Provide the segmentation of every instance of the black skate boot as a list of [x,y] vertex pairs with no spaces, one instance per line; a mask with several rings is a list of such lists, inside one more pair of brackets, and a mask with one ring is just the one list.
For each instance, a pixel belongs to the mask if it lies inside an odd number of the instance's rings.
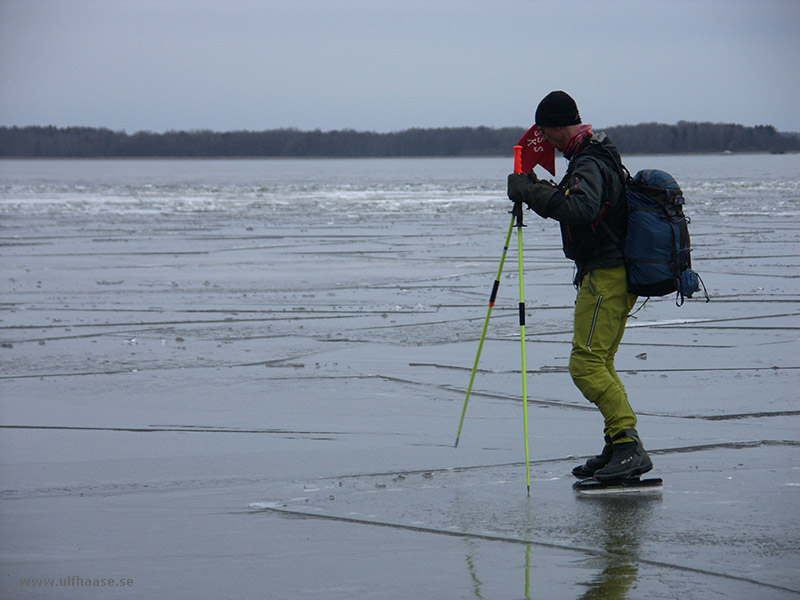
[[607,465],[594,472],[594,478],[601,482],[605,482],[623,479],[637,478],[652,469],[653,465],[635,429],[628,429],[615,436],[616,439],[625,438],[632,438],[632,442],[612,444],[612,456]]
[[601,454],[588,459],[584,465],[579,465],[572,470],[572,474],[579,479],[584,479],[593,477],[596,471],[606,466],[611,459],[613,450],[612,447],[612,441],[609,436],[605,436],[605,445]]

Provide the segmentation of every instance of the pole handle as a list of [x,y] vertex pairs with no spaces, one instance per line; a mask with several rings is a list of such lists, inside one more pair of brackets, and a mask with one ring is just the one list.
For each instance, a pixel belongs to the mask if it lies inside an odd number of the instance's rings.
[[[514,148],[514,173],[520,174],[523,172],[522,167],[522,153],[523,147],[517,144]],[[521,202],[516,202],[511,212],[515,217],[517,227],[524,227],[522,212],[522,206]]]

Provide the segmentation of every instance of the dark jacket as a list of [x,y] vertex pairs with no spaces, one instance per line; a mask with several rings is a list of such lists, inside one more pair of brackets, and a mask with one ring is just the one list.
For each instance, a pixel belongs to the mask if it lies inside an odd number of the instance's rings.
[[[530,186],[525,202],[541,216],[560,221],[564,254],[575,262],[577,269],[575,284],[579,285],[584,275],[594,269],[618,266],[625,263],[620,241],[625,237],[627,218],[623,179],[623,173],[620,168],[621,160],[615,146],[603,133],[597,133],[571,158],[567,172],[556,188],[543,181]],[[616,242],[599,220],[601,216],[614,235]]]

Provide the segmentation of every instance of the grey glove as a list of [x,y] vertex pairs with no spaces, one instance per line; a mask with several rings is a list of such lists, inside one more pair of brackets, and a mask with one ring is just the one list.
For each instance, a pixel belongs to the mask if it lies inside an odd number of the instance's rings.
[[513,202],[523,202],[528,203],[527,196],[533,183],[527,175],[519,173],[513,173],[508,175],[507,194],[509,199]]
[[508,176],[508,185],[507,194],[510,200],[516,203],[523,202],[531,209],[544,218],[548,217],[547,211],[548,203],[557,190],[551,183],[539,180],[532,171],[529,175],[513,173]]

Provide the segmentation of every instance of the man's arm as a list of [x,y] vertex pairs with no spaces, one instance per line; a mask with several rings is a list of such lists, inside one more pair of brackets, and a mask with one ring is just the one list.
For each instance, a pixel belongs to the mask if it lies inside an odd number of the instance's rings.
[[539,215],[545,218],[551,218],[565,224],[578,224],[594,222],[599,217],[603,194],[603,177],[600,165],[590,157],[577,158],[566,189],[562,190],[545,181],[532,181],[525,175],[515,174],[509,175],[508,188],[508,195],[511,200],[524,202]]

